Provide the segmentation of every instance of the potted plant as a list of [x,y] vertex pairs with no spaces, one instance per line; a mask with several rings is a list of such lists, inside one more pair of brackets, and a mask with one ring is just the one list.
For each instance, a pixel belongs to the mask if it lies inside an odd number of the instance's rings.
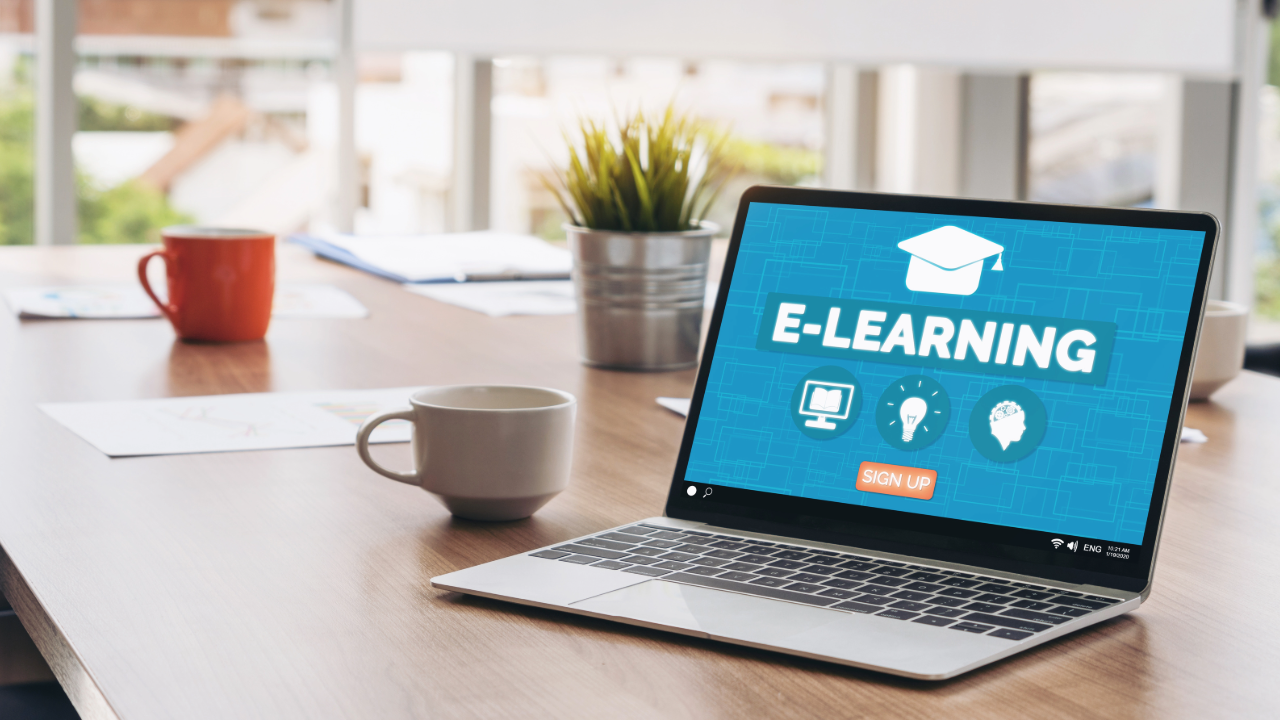
[[544,181],[571,220],[565,226],[573,259],[573,277],[578,304],[582,360],[588,365],[629,370],[673,370],[695,366],[703,316],[710,242],[719,228],[703,218],[734,169],[724,152],[728,136],[669,107],[656,119],[640,111],[618,122],[616,134],[592,120],[579,121],[580,145],[569,139],[569,165]]

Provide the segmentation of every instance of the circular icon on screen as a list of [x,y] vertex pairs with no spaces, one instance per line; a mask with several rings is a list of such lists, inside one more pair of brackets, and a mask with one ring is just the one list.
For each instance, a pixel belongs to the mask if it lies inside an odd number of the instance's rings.
[[1042,402],[1031,390],[1019,385],[1006,385],[994,389],[981,397],[972,411],[969,429],[970,437],[975,449],[986,458],[999,462],[1015,462],[1028,456],[1042,441],[1047,429],[1047,412]]
[[951,408],[948,394],[938,381],[923,375],[914,375],[900,378],[892,383],[881,396],[876,408],[876,425],[883,438],[892,446],[900,450],[913,451],[927,447],[939,438],[949,422]]
[[824,366],[809,372],[797,384],[793,392],[790,407],[793,420],[799,430],[808,437],[819,440],[830,440],[844,434],[854,423],[860,413],[862,402],[862,391],[858,380],[846,369],[836,366]]

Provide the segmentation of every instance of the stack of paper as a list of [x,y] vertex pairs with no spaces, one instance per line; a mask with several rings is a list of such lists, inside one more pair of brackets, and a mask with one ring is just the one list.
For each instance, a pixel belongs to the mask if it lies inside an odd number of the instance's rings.
[[[155,318],[160,316],[159,310],[138,284],[47,287],[21,287],[4,290],[4,297],[11,310],[21,319],[118,319]],[[273,304],[273,318],[362,318],[368,316],[368,310],[347,292],[331,285],[309,284],[288,284],[277,286]]]
[[416,236],[383,236],[361,237],[346,235],[335,235],[322,238],[308,235],[294,235],[289,240],[311,250],[320,256],[402,283],[433,283],[495,280],[568,279],[572,264],[568,250],[555,247],[533,236],[483,231]]

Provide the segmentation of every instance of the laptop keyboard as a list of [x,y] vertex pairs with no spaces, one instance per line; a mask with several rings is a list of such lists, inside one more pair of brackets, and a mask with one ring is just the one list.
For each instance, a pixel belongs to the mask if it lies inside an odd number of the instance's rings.
[[696,531],[676,531],[638,523],[530,554],[539,558],[661,578],[670,581],[858,613],[1019,641],[1122,601],[1115,598],[1083,594],[999,578],[849,554]]

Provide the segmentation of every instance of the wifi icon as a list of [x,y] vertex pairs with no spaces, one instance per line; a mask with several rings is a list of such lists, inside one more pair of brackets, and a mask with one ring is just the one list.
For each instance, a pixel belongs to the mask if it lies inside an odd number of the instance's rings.
[[1055,549],[1060,548],[1064,543],[1063,539],[1057,538],[1051,539],[1051,543]]

